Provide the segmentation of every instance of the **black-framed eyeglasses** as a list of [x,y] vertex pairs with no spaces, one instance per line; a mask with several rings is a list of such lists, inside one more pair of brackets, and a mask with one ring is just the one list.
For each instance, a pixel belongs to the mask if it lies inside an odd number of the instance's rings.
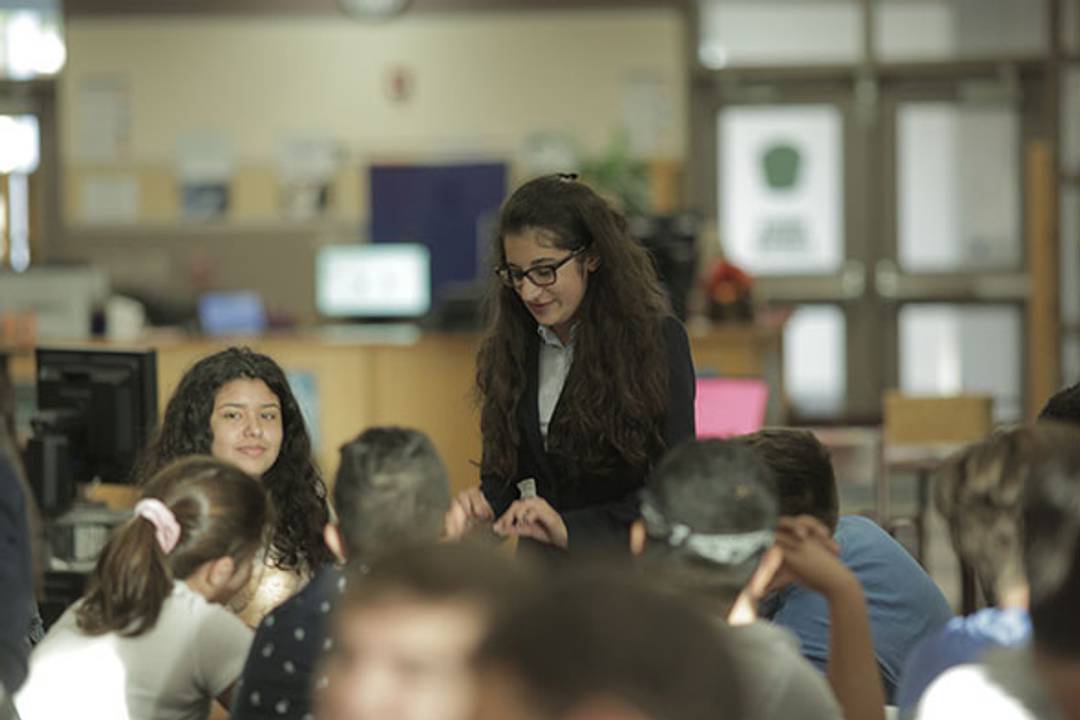
[[518,270],[506,265],[496,268],[496,273],[505,286],[513,288],[520,287],[527,278],[534,285],[538,287],[545,287],[553,285],[557,279],[557,273],[560,268],[585,250],[585,246],[580,246],[558,262],[535,265],[525,270]]

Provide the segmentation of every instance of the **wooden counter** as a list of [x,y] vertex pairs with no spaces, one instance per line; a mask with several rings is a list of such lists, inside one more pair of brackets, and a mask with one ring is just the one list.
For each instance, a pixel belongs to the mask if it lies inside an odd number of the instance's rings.
[[[313,331],[251,338],[216,339],[165,335],[148,337],[141,346],[157,349],[159,408],[162,412],[182,374],[199,358],[234,344],[247,345],[274,358],[286,371],[305,375],[314,382],[316,447],[317,458],[330,483],[338,464],[338,448],[370,425],[393,424],[415,427],[427,433],[442,455],[455,490],[477,483],[480,445],[478,413],[471,397],[478,334],[424,334],[404,343],[389,342],[375,334],[335,335]],[[695,365],[703,373],[766,378],[772,389],[769,422],[783,422],[781,316],[770,316],[755,324],[720,326],[689,326]],[[33,383],[33,353],[25,349],[13,354],[11,372],[16,383]],[[125,347],[121,345],[85,342],[77,346]]]

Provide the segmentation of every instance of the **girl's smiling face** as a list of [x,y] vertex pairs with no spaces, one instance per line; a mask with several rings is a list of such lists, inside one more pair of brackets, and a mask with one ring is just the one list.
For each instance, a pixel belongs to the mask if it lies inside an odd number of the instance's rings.
[[216,394],[210,422],[212,437],[211,453],[214,457],[235,464],[253,477],[260,478],[273,466],[279,454],[283,437],[283,427],[280,400],[262,380],[241,378],[229,382],[222,386]]

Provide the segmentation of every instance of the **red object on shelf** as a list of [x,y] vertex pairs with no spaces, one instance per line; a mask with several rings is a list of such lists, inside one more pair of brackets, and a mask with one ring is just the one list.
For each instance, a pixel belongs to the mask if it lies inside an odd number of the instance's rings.
[[715,320],[751,320],[753,315],[752,298],[753,278],[743,270],[723,258],[715,262],[706,281],[706,294],[708,301],[710,317]]

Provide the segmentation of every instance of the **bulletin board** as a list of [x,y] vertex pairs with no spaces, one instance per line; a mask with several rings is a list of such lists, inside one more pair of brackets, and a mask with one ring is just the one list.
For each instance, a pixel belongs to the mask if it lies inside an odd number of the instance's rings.
[[437,300],[447,286],[476,281],[486,265],[486,257],[500,206],[507,194],[508,166],[504,163],[479,163],[473,164],[419,165],[374,165],[370,169],[371,240],[376,243],[422,243],[430,249],[432,298]]

